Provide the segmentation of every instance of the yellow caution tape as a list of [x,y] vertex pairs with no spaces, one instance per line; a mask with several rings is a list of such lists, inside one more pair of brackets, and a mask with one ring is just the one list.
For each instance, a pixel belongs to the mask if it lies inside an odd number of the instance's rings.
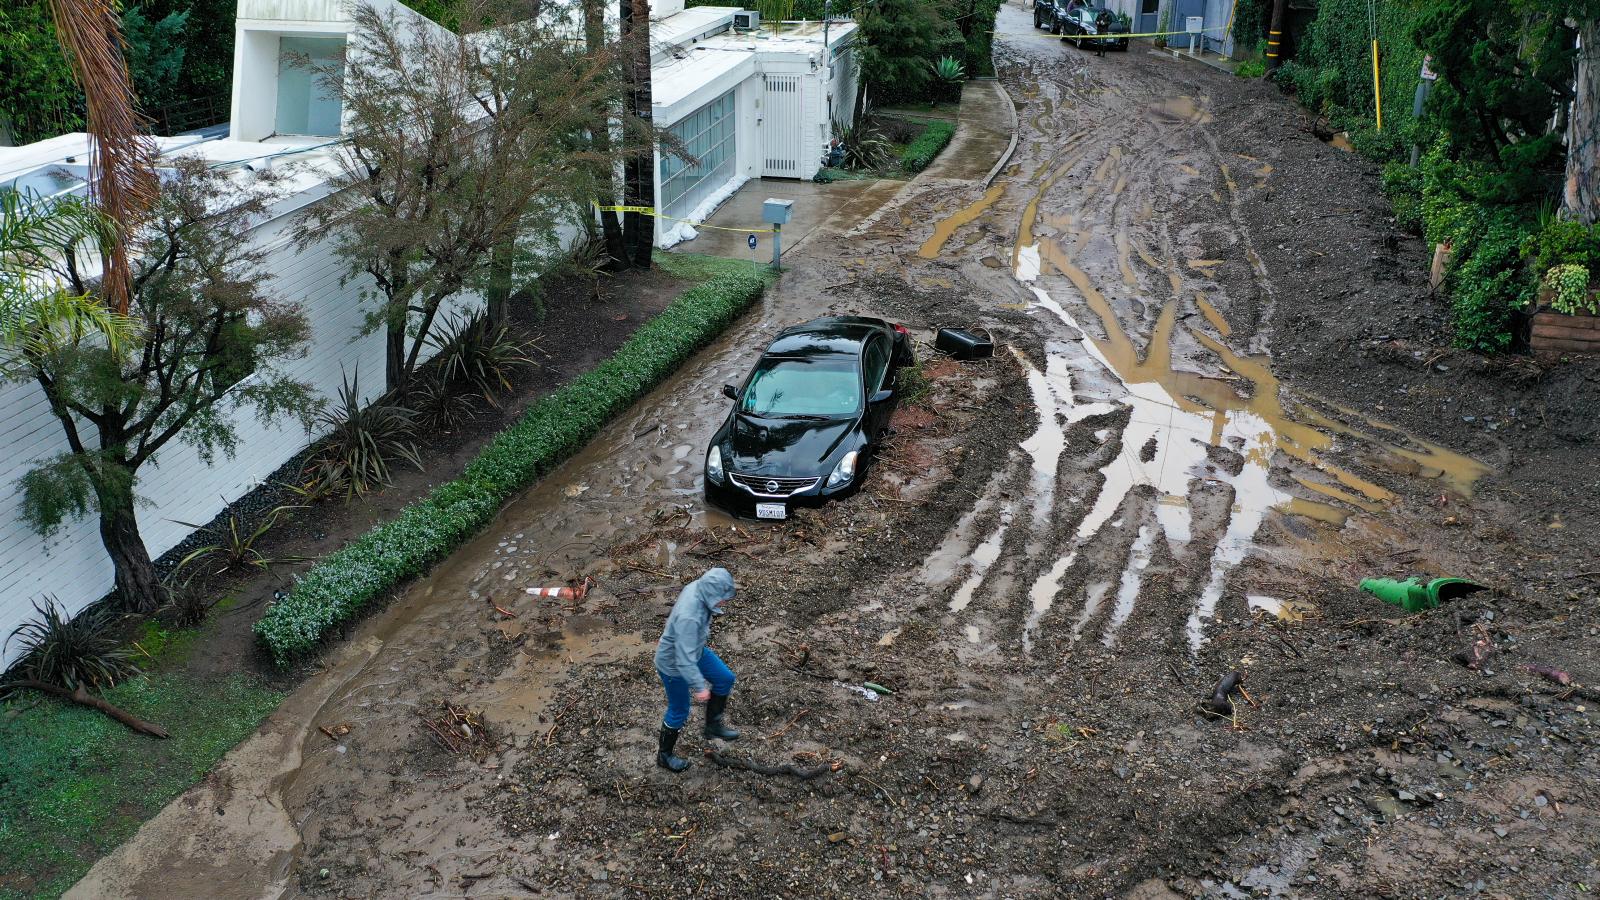
[[[1083,35],[1062,33],[1059,37],[1061,41],[1074,40],[1081,38],[1091,40],[1104,39],[1115,40],[1129,38],[1139,38],[1197,34],[1197,32],[1181,31],[1141,33],[1132,34],[1110,33],[1103,35]],[[1212,26],[1201,29],[1201,33],[1216,30],[1225,30],[1227,26]],[[1058,37],[1057,35],[1048,35],[1048,37]]]
[[607,211],[623,213],[634,213],[677,222],[685,222],[697,229],[702,228],[750,234],[773,234],[775,229],[767,228],[751,228],[716,226],[681,218],[666,216],[659,213],[652,207],[612,205],[607,206],[591,203],[597,211]]

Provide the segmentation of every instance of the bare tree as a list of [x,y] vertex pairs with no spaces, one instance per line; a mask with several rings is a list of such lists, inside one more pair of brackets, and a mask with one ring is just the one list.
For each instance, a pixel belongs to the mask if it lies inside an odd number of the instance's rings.
[[[386,334],[386,388],[405,390],[447,300],[467,292],[486,292],[503,305],[511,279],[535,275],[557,262],[563,233],[580,225],[595,191],[592,173],[614,164],[628,145],[600,147],[588,136],[609,126],[623,88],[614,55],[586,53],[582,27],[562,8],[542,7],[537,17],[470,35],[444,32],[421,20],[405,21],[363,3],[354,13],[355,28],[341,73],[348,132],[330,197],[309,209],[300,238],[306,244],[330,239],[347,264],[349,276],[371,278],[369,326]],[[464,13],[461,21],[482,21]]]

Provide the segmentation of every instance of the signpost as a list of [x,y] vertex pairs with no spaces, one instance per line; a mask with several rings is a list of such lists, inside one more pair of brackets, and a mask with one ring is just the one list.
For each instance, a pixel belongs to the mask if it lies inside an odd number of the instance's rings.
[[[1413,114],[1415,119],[1420,119],[1423,114],[1425,103],[1433,84],[1439,76],[1430,68],[1431,54],[1425,57],[1420,66],[1419,80],[1414,99]],[[1420,146],[1414,143],[1411,148],[1409,164],[1414,168],[1418,165],[1420,154]]]

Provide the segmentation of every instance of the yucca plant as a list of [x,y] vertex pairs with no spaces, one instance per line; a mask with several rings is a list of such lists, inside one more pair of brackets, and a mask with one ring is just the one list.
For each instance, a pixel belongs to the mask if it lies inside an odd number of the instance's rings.
[[300,505],[283,505],[273,509],[253,528],[246,527],[241,516],[230,509],[225,522],[215,526],[203,526],[185,522],[178,523],[197,530],[202,530],[216,537],[214,542],[196,548],[181,558],[174,568],[174,575],[184,571],[189,566],[209,559],[217,565],[210,574],[220,574],[239,567],[269,568],[273,560],[267,558],[256,549],[255,544],[278,523],[281,518],[293,510],[304,508]]
[[529,352],[535,348],[533,342],[518,338],[507,325],[493,326],[484,315],[471,318],[460,316],[451,319],[432,341],[436,352],[434,361],[438,380],[449,386],[470,386],[493,406],[495,394],[513,389],[512,376],[537,364]]
[[355,380],[344,379],[336,404],[319,414],[318,423],[330,429],[324,447],[311,458],[303,472],[301,496],[325,496],[341,492],[347,500],[391,483],[389,462],[397,458],[410,462],[420,470],[424,468],[417,450],[412,442],[414,411],[382,399],[363,406],[359,395],[358,372]]
[[472,420],[478,413],[478,395],[459,389],[436,375],[418,381],[407,397],[406,405],[416,412],[421,423],[430,429],[453,430]]
[[880,130],[864,117],[854,125],[835,122],[834,129],[844,155],[840,164],[843,168],[861,171],[877,171],[887,166],[892,157],[890,146]]
[[47,597],[44,604],[33,602],[38,617],[14,629],[6,641],[19,640],[23,655],[10,674],[14,681],[34,681],[72,691],[80,687],[104,689],[140,671],[115,635],[114,629],[121,616],[106,606],[95,606],[80,612],[76,617],[70,616],[54,597]]

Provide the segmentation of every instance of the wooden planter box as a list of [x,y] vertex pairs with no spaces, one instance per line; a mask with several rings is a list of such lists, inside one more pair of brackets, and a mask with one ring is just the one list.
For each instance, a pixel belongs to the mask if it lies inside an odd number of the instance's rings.
[[1563,314],[1550,309],[1541,302],[1540,310],[1533,315],[1530,348],[1537,353],[1571,354],[1575,353],[1600,355],[1600,317],[1587,312],[1574,315]]

